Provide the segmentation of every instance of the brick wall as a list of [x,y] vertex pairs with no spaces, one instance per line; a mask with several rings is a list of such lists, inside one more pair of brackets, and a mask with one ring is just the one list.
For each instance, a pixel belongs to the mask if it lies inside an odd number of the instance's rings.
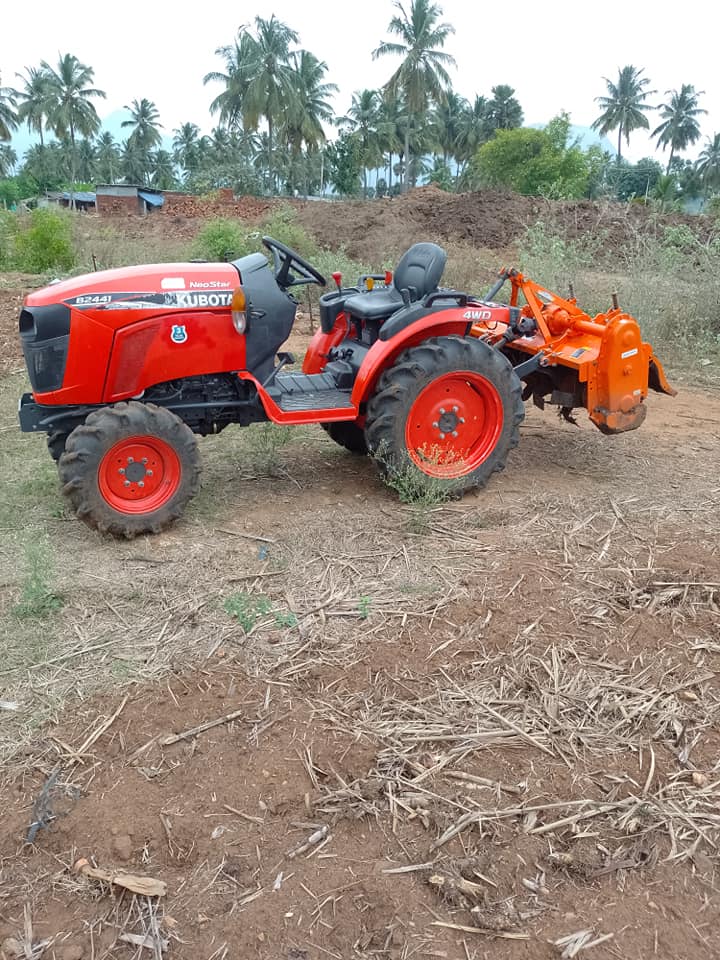
[[98,214],[105,216],[135,214],[139,214],[140,210],[139,202],[136,196],[123,196],[121,197],[96,194],[96,207]]

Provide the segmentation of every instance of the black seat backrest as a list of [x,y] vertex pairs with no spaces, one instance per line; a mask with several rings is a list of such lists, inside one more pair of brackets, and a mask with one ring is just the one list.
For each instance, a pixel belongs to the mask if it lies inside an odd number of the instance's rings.
[[440,246],[429,242],[422,242],[414,245],[402,256],[395,270],[393,283],[399,293],[404,289],[409,290],[411,302],[420,300],[437,289],[447,261],[447,254]]

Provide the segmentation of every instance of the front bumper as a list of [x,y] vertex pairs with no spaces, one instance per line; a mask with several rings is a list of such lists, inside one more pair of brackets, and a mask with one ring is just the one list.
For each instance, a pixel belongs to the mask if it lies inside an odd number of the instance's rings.
[[83,421],[92,408],[88,407],[68,406],[52,406],[38,404],[31,393],[24,393],[18,401],[18,414],[21,432],[29,433],[61,431],[69,432],[79,423]]

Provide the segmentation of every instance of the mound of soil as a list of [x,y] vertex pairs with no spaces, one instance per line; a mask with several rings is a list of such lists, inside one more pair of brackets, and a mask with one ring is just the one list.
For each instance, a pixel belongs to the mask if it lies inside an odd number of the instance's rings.
[[461,241],[479,247],[502,251],[513,245],[528,226],[540,220],[550,223],[570,240],[589,234],[603,233],[616,246],[628,241],[639,233],[656,235],[669,225],[686,224],[705,241],[711,235],[712,223],[708,218],[678,214],[664,215],[640,204],[628,204],[606,201],[553,201],[494,190],[451,195],[431,185],[412,190],[404,196],[380,201],[307,201],[297,204],[299,221],[325,246],[333,250],[343,246],[349,255],[363,261],[374,262],[400,248],[422,240]]

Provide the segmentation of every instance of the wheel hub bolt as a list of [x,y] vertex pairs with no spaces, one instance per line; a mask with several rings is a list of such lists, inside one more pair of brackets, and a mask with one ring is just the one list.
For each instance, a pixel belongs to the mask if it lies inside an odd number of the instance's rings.
[[118,473],[122,475],[124,475],[126,471],[125,470],[124,468],[119,468]]
[[444,408],[440,408],[439,413],[442,415],[444,415],[446,411],[445,410]]
[[140,480],[138,483],[138,486],[141,488],[145,487],[144,486],[144,481]]
[[150,469],[146,471],[146,475],[149,477],[152,477],[153,475],[153,471],[154,470]]
[[128,456],[127,461],[128,464],[130,464],[134,462],[134,458],[130,456]]
[[456,404],[454,407],[453,405],[452,412],[454,413],[458,413],[459,409],[459,408]]
[[439,435],[441,440],[444,440],[446,436],[445,433],[440,433],[440,435]]
[[465,418],[464,417],[460,417],[459,419],[459,423],[462,424],[466,423],[465,422]]
[[125,480],[124,482],[124,486],[127,487],[131,486],[130,485],[130,481],[129,480]]
[[452,436],[456,438],[458,436],[458,432],[457,431],[453,431],[452,434]]
[[439,426],[439,425],[438,421],[436,421],[432,423],[433,428],[437,429]]
[[141,461],[143,465],[147,464],[148,461],[146,457],[143,457]]

